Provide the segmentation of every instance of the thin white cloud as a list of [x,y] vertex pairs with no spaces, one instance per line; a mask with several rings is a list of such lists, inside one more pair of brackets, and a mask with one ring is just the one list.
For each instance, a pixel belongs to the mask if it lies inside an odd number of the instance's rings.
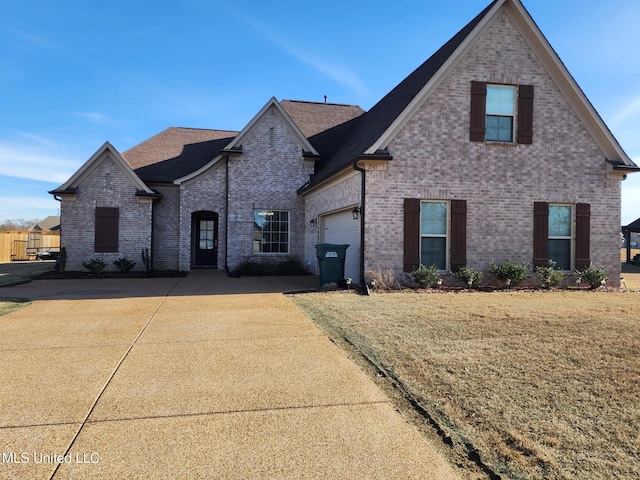
[[2,26],[2,30],[8,34],[18,39],[22,42],[39,48],[51,50],[56,50],[60,48],[59,44],[40,34],[27,31],[19,30],[10,27]]
[[3,175],[34,180],[63,183],[80,167],[79,162],[72,157],[41,145],[29,145],[0,141],[0,174]]
[[365,85],[354,71],[323,58],[309,51],[304,50],[300,48],[276,34],[272,28],[248,14],[233,7],[231,7],[235,14],[243,19],[265,38],[301,62],[325,76],[337,82],[350,89],[356,94],[360,96],[364,96],[368,95],[368,91]]
[[640,118],[640,93],[638,95],[626,102],[625,106],[615,113],[612,118],[611,123],[612,128],[616,128],[625,124],[626,124],[632,120],[636,120],[634,123],[637,125]]
[[95,112],[72,112],[72,115],[88,120],[93,123],[107,126],[114,127],[118,126],[116,121],[113,120],[107,116],[103,114]]

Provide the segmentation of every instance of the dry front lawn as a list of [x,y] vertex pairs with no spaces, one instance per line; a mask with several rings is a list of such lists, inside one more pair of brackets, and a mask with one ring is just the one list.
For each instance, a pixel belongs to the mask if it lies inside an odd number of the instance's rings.
[[376,294],[368,297],[338,292],[295,296],[291,299],[334,339],[347,341],[405,389],[453,441],[451,452],[477,452],[482,463],[502,478],[525,479],[563,479],[640,478],[640,293],[556,292],[437,293],[429,294],[404,293]]

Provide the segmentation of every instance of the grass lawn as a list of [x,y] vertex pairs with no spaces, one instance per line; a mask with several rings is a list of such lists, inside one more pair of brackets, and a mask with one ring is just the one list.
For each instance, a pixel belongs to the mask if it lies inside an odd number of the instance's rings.
[[32,302],[28,299],[20,298],[6,298],[0,297],[0,316],[4,315],[18,309],[28,305]]
[[[452,448],[444,447],[454,459],[476,453],[487,467],[504,478],[523,479],[563,479],[640,478],[640,293],[568,292],[537,292],[456,293],[402,293],[376,294],[368,297],[340,292],[297,295],[291,299],[340,345],[364,355],[414,400],[439,427],[442,437],[453,442]],[[470,478],[478,477],[469,471]]]

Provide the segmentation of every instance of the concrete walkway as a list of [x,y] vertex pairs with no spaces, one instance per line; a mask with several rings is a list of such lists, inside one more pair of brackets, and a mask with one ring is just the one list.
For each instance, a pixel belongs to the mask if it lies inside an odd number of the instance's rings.
[[317,277],[261,278],[229,278],[221,272],[195,272],[184,278],[113,280],[41,280],[0,290],[0,296],[36,298],[34,304],[0,318],[0,454],[0,478],[48,479],[167,478],[360,478],[445,479],[459,477],[418,432],[399,415],[379,389],[279,291],[316,286]]

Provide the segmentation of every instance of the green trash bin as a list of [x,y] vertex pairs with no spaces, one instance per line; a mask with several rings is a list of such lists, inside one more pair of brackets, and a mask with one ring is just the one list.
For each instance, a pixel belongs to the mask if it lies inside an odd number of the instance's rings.
[[333,244],[319,244],[315,246],[319,265],[320,288],[327,284],[334,283],[338,284],[345,279],[344,275],[346,251],[349,246],[348,244],[339,245]]

